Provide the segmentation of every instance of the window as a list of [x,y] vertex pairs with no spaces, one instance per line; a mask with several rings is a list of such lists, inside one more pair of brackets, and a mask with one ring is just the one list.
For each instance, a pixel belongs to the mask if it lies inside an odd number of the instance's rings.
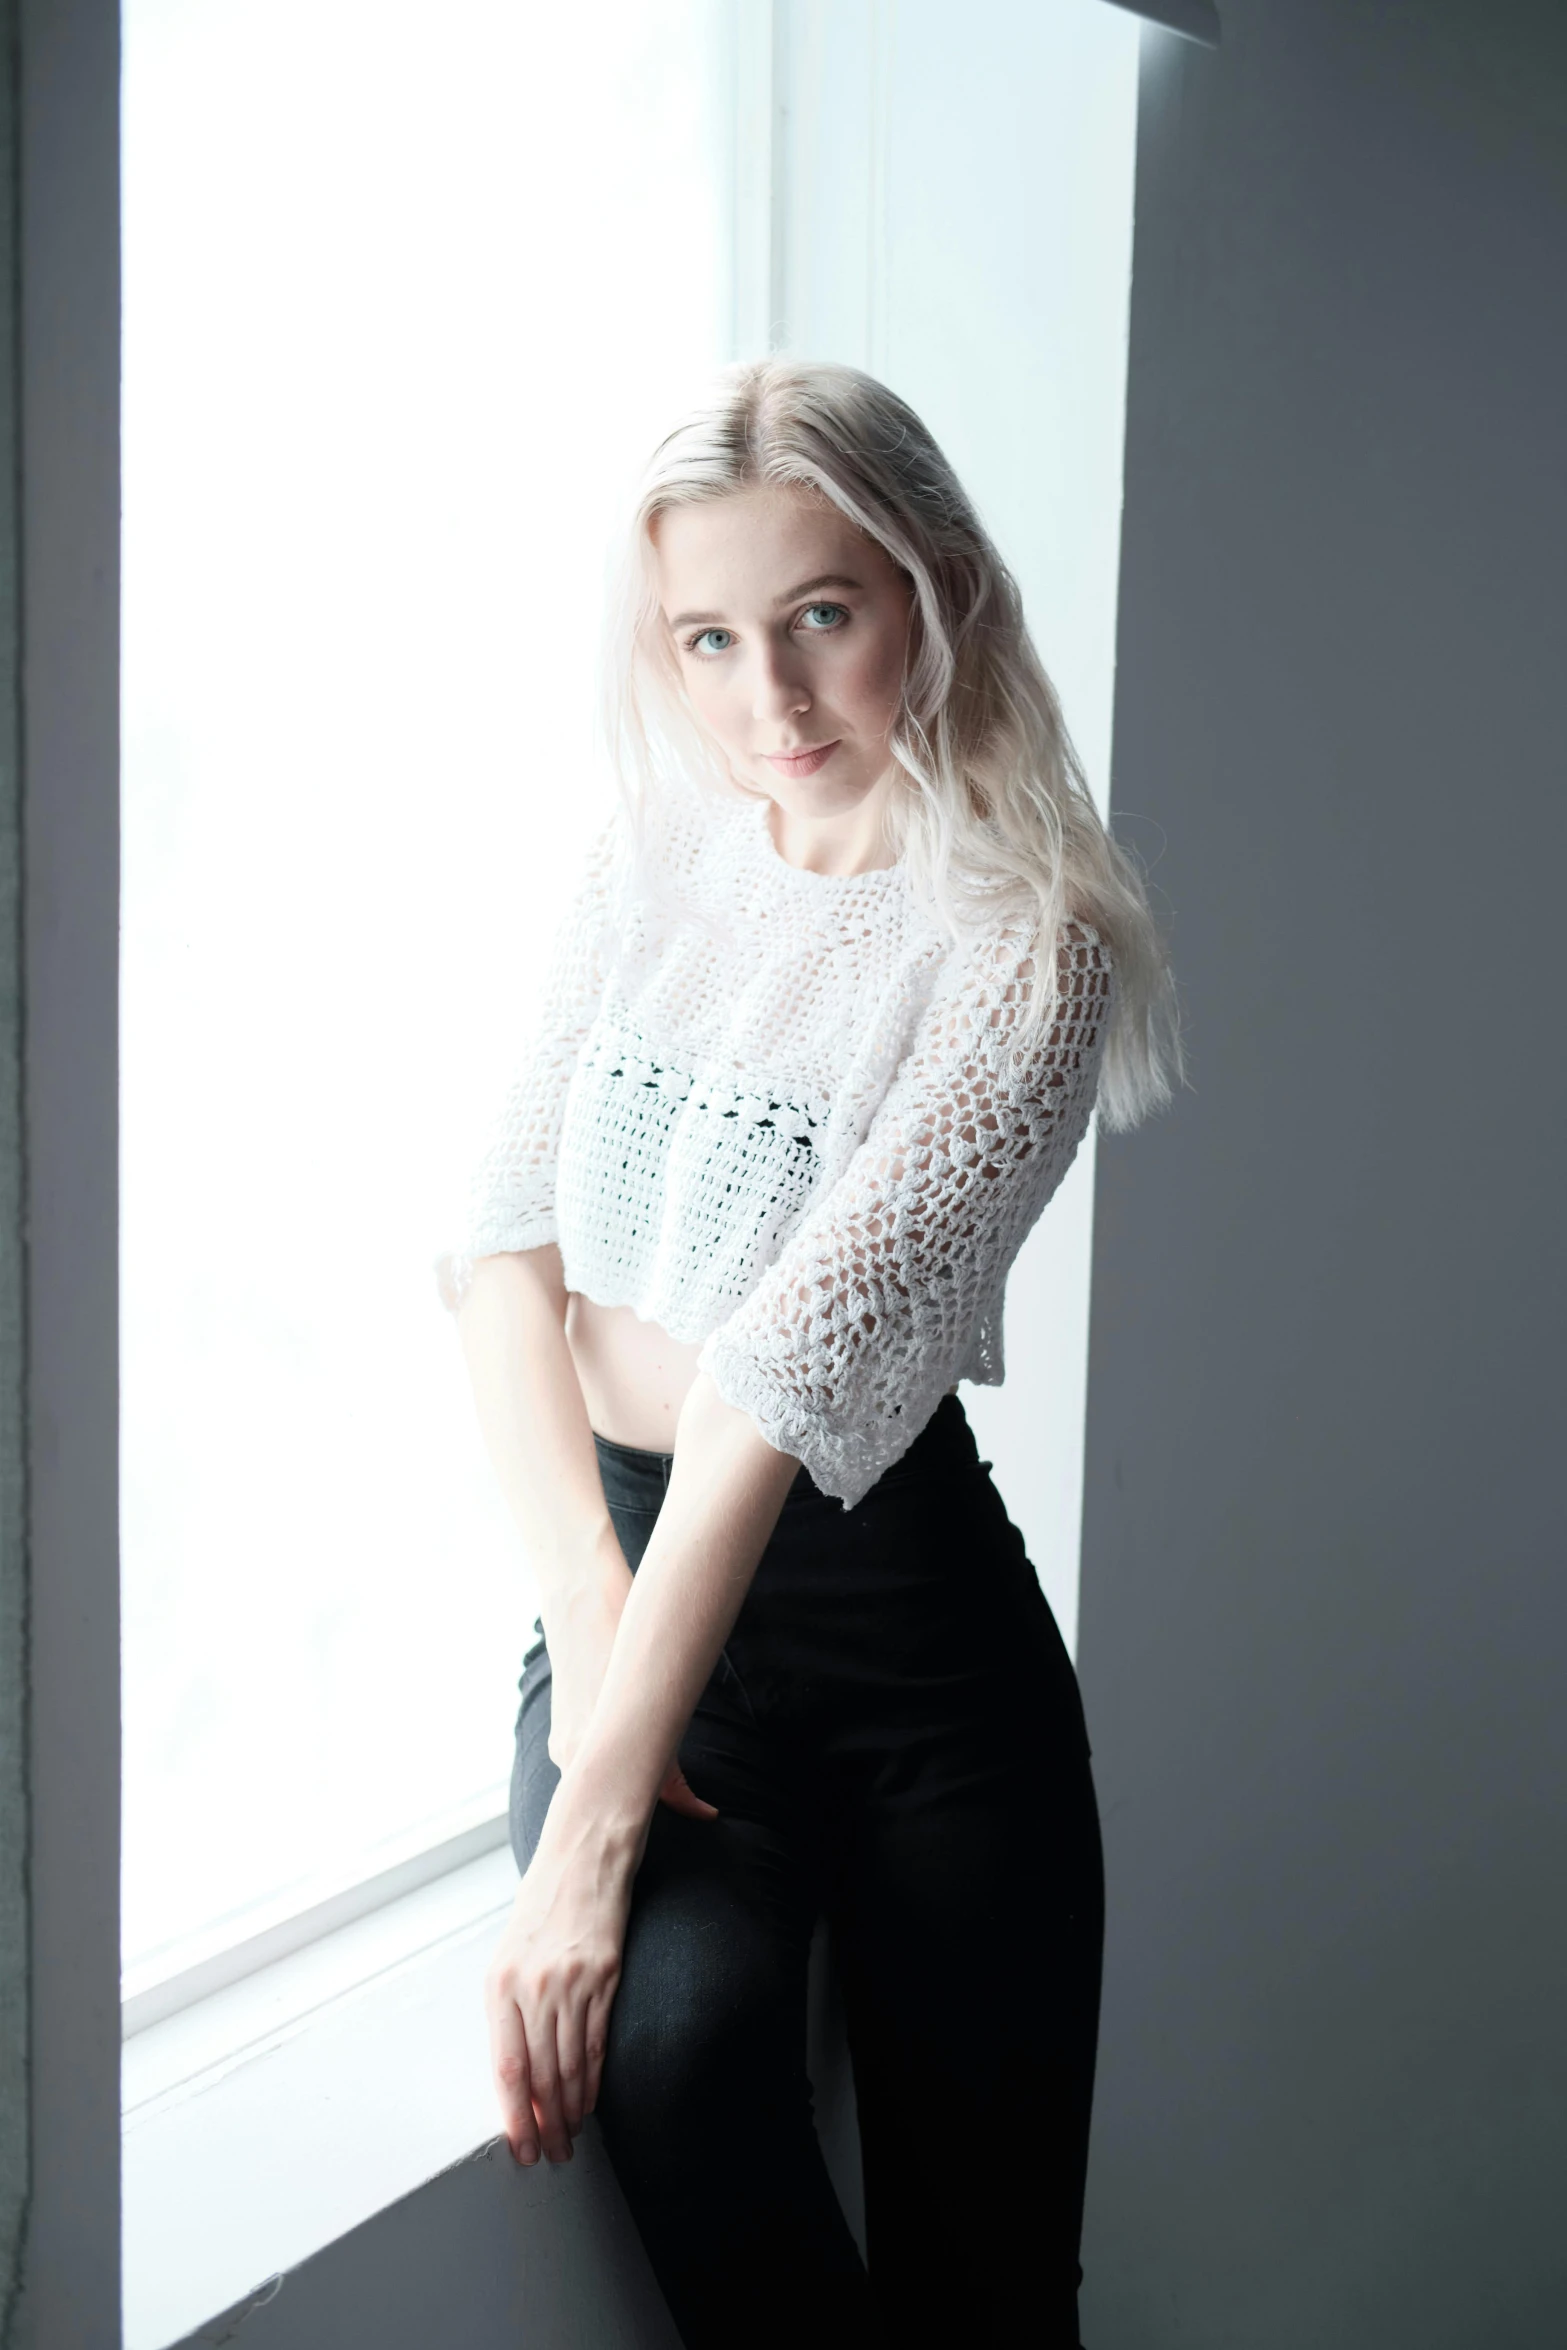
[[[127,0],[125,15],[123,1453],[126,1988],[136,1990],[502,1812],[516,1669],[537,1603],[481,1447],[434,1274],[554,916],[556,875],[581,849],[603,798],[593,692],[605,544],[632,472],[691,384],[720,359],[776,341],[881,372],[927,415],[1010,559],[1096,788],[1107,785],[1137,44],[1133,19],[1094,0],[1008,0],[952,37],[944,11],[871,0],[835,12],[793,0],[590,0],[571,10],[458,0],[435,16],[398,0]],[[1019,1261],[1009,1290],[1007,1387],[964,1398],[1070,1641],[1075,1612],[1092,1166],[1086,1151]]]
[[123,1541],[125,1630],[125,1961],[132,1987],[502,1809],[513,1686],[536,1602],[479,1444],[433,1274],[553,911],[556,871],[582,843],[599,793],[592,692],[605,542],[626,478],[691,381],[730,353],[730,54],[718,0],[600,0],[568,10],[455,0],[437,13],[393,0],[127,0],[124,99]]

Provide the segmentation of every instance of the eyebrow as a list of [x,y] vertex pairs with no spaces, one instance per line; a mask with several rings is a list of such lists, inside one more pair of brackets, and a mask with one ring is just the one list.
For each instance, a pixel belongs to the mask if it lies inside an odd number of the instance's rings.
[[[775,608],[780,608],[816,590],[833,587],[864,593],[862,582],[846,575],[823,574],[799,583],[775,599]],[[668,625],[672,632],[696,625],[713,625],[721,622],[722,615],[714,612],[691,611],[678,614],[669,620]]]

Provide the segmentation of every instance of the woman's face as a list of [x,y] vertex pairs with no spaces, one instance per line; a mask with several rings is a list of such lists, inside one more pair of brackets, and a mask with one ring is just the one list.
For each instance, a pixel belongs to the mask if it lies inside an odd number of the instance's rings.
[[890,777],[889,733],[900,710],[912,597],[908,580],[888,556],[825,500],[802,488],[759,487],[663,510],[653,524],[659,596],[677,667],[693,711],[738,780],[768,794],[791,817],[847,816]]

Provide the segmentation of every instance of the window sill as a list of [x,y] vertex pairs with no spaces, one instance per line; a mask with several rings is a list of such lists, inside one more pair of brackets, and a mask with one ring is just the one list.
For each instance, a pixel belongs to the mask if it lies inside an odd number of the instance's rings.
[[129,2037],[123,2051],[125,2350],[161,2350],[498,2136],[482,2004],[482,1973],[517,1879],[510,1851],[493,1850]]

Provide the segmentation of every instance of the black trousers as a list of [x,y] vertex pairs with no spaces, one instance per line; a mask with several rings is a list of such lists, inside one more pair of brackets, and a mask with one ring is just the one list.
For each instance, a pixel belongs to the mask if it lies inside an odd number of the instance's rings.
[[[1078,1685],[1056,1624],[954,1394],[882,1480],[847,1513],[801,1470],[680,1752],[689,1782],[722,1816],[698,1823],[658,1807],[635,1887],[597,2114],[604,2142],[688,2350],[814,2345],[1076,2347],[1080,2233],[1099,2003],[1104,1897],[1099,1826]],[[829,2181],[814,2129],[805,2057],[808,1950],[818,1917],[830,1918],[852,2060],[864,2164],[868,2275]],[[523,1667],[512,1793],[512,1846],[525,1869],[558,1776],[547,1754],[551,1669],[541,1633]],[[637,1567],[659,1510],[673,1456],[596,1439],[606,1498],[629,1564]]]

